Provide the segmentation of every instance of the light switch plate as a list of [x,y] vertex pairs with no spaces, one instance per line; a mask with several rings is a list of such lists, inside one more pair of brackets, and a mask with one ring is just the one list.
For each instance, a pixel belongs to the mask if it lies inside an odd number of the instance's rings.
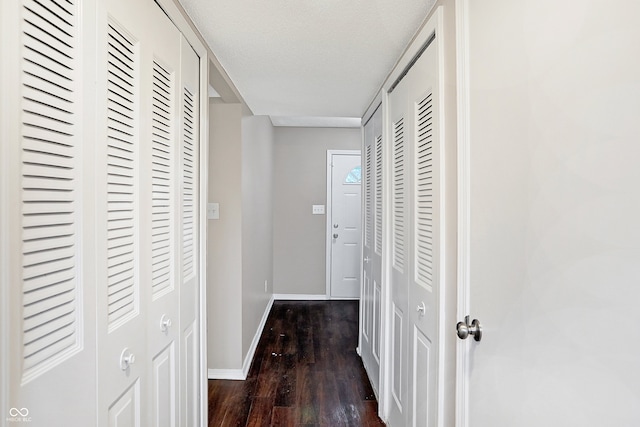
[[325,213],[325,205],[312,205],[312,214],[315,215],[324,215]]
[[219,203],[208,203],[207,206],[207,219],[209,219],[216,220],[220,218],[220,210]]

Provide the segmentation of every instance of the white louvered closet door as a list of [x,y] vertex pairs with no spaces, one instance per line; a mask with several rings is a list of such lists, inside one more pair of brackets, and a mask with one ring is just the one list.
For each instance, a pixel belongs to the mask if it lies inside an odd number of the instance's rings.
[[390,420],[392,425],[409,425],[413,427],[435,427],[437,423],[439,398],[438,392],[439,358],[439,326],[440,312],[439,293],[441,281],[440,272],[444,261],[441,256],[441,230],[443,226],[440,200],[443,189],[441,151],[439,125],[441,105],[439,99],[438,52],[437,43],[431,37],[402,80],[389,95],[390,138],[392,171],[391,183],[392,187],[391,294],[392,301],[391,338],[392,347]]
[[373,171],[374,183],[374,233],[372,265],[372,290],[373,294],[372,309],[372,349],[374,359],[379,371],[381,362],[382,300],[382,273],[383,227],[384,222],[383,215],[383,196],[384,192],[383,183],[383,168],[385,152],[384,145],[382,125],[382,106],[380,106],[373,116],[373,130],[375,154],[375,159]]
[[178,278],[180,285],[180,388],[181,401],[180,426],[193,426],[197,425],[199,406],[198,400],[200,385],[198,362],[199,358],[198,320],[199,306],[198,273],[199,269],[197,253],[199,244],[197,231],[199,198],[199,132],[200,126],[199,113],[199,58],[183,36],[181,42],[180,126],[180,206],[179,231],[181,235],[179,240],[181,267],[178,272]]
[[146,189],[151,190],[141,216],[147,220],[143,228],[149,252],[145,261],[149,269],[144,283],[149,289],[147,324],[147,338],[151,371],[151,420],[154,426],[174,426],[178,424],[179,410],[179,384],[180,332],[182,326],[180,320],[180,292],[183,276],[181,265],[183,249],[181,214],[180,168],[181,152],[181,67],[180,63],[181,35],[177,29],[159,8],[150,2],[151,6],[146,19],[154,24],[148,30],[152,55],[148,64],[151,69],[151,124],[146,130],[148,140],[147,147],[149,155],[142,166]]
[[381,263],[382,188],[382,150],[381,117],[382,109],[380,105],[364,126],[364,180],[365,244],[363,248],[363,280],[361,304],[362,310],[361,338],[360,343],[361,356],[374,390],[379,391],[380,363]]
[[391,306],[389,315],[391,327],[388,341],[390,348],[388,396],[390,400],[390,409],[389,420],[391,425],[406,425],[405,421],[408,408],[408,356],[409,310],[408,295],[409,272],[408,265],[408,255],[410,232],[410,221],[409,217],[411,160],[409,156],[410,142],[407,137],[408,131],[409,114],[407,106],[407,79],[401,81],[389,95],[388,100],[389,136],[388,143],[391,166],[391,175],[389,180],[391,187],[391,237],[389,258],[391,266],[390,285]]
[[150,375],[146,342],[147,312],[146,301],[150,294],[145,283],[145,252],[143,228],[147,222],[142,216],[146,190],[140,173],[145,160],[145,119],[148,109],[144,104],[145,84],[149,77],[145,30],[137,24],[145,13],[145,3],[110,0],[99,11],[97,25],[98,63],[104,65],[97,70],[97,107],[99,120],[97,124],[96,188],[97,192],[96,215],[98,228],[96,237],[98,281],[98,384],[98,426],[124,425],[137,427],[147,416],[149,409],[145,401]]
[[8,422],[26,422],[35,426],[195,426],[199,410],[198,349],[198,231],[199,59],[154,0],[20,0],[0,2],[1,69],[0,164],[2,170],[0,192],[0,243],[2,380],[0,416]]
[[[89,65],[83,61],[82,52],[91,42],[91,37],[84,37],[81,24],[83,10],[78,1],[42,0],[2,1],[0,33],[2,38],[2,139],[0,143],[2,178],[1,236],[2,254],[3,319],[8,321],[1,326],[9,333],[9,346],[1,356],[8,367],[2,378],[4,401],[0,413],[2,422],[40,426],[92,425],[95,418],[95,312],[84,308],[95,305],[95,274],[85,253],[91,245],[91,181],[82,179],[91,169],[92,147],[90,133],[91,116],[87,112],[83,89],[83,73]],[[77,413],[68,413],[64,408],[69,401],[79,402]]]
[[99,226],[104,232],[98,234],[99,295],[98,316],[99,379],[98,422],[100,426],[179,426],[180,293],[182,247],[182,231],[178,226],[181,214],[180,167],[181,102],[180,65],[181,34],[153,1],[109,0],[99,14],[98,44],[104,49],[97,59],[106,66],[97,73],[105,97],[98,107],[102,136],[98,138],[101,151],[97,158],[98,192],[97,216]]
[[[372,342],[373,315],[372,268],[371,260],[373,255],[374,227],[374,174],[375,154],[373,140],[373,120],[369,120],[364,126],[363,131],[364,146],[362,151],[363,155],[363,209],[364,215],[363,222],[364,226],[363,265],[363,282],[361,288],[361,331],[360,350],[364,365],[368,372],[373,369]],[[372,384],[377,390],[377,382],[372,380]]]
[[444,262],[440,245],[443,226],[440,201],[443,190],[441,145],[439,124],[441,114],[438,87],[437,43],[433,41],[415,64],[406,78],[408,85],[408,104],[411,130],[409,134],[412,150],[412,194],[410,222],[412,238],[409,261],[409,305],[410,321],[409,354],[409,425],[417,427],[436,427],[439,397],[438,392],[439,335],[438,330],[441,309],[439,299],[442,266]]

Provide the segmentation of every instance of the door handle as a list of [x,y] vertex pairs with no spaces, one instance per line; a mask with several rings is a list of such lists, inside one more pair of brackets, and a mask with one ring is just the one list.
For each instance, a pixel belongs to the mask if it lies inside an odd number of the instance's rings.
[[464,321],[458,322],[456,327],[457,331],[457,335],[460,339],[464,340],[471,334],[477,342],[481,341],[482,335],[482,328],[480,323],[478,319],[473,319],[470,325],[469,322],[470,316],[467,315]]
[[422,301],[417,307],[416,311],[419,313],[419,317],[423,317],[426,313],[426,307],[424,301]]
[[338,224],[337,223],[333,225],[334,226],[332,227],[337,229],[338,228]]
[[126,371],[130,366],[130,365],[135,363],[135,355],[127,348],[125,348],[122,352],[120,356],[120,366],[121,370]]
[[364,259],[365,264],[366,263],[369,263],[370,261],[370,257],[366,256]]
[[336,233],[334,233],[333,236],[334,239],[337,239],[338,238],[338,234]]
[[170,318],[165,314],[163,314],[160,320],[160,328],[162,332],[167,332],[172,325],[172,322]]

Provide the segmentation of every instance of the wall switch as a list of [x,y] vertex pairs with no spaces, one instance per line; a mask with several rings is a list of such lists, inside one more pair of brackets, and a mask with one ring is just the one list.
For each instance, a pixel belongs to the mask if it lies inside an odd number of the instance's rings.
[[208,203],[207,206],[207,219],[216,220],[220,219],[220,210],[219,203]]
[[312,214],[315,215],[324,215],[325,213],[325,205],[312,205]]

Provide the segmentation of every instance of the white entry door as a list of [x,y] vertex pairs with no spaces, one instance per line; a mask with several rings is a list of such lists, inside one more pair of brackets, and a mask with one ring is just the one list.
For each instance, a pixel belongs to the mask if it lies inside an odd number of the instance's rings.
[[468,251],[470,295],[463,295],[470,305],[458,313],[478,319],[483,329],[480,343],[470,337],[458,343],[468,369],[459,388],[458,426],[471,427],[591,427],[608,426],[631,427],[640,426],[640,309],[640,189],[640,151],[639,28],[640,2],[556,1],[529,2],[488,0],[458,2],[467,16],[457,22],[468,22],[468,65],[471,91],[466,94],[470,115],[462,153],[468,153],[465,185],[469,198],[463,200],[470,227],[464,252]]
[[441,79],[438,60],[441,47],[439,43],[438,11],[422,31],[429,35],[408,72],[388,96],[390,138],[392,154],[392,206],[391,301],[390,314],[391,332],[390,389],[391,399],[390,424],[394,426],[435,427],[444,415],[440,409],[443,354],[440,343],[440,336],[445,279],[443,274],[446,254],[443,249],[446,236],[444,230],[445,204],[440,201],[444,199],[444,140],[440,131],[442,118]]
[[330,248],[330,275],[329,294],[331,298],[339,298],[356,299],[360,297],[361,215],[361,157],[359,153],[339,153],[330,151],[327,156],[330,168],[330,209],[328,219],[328,225]]

